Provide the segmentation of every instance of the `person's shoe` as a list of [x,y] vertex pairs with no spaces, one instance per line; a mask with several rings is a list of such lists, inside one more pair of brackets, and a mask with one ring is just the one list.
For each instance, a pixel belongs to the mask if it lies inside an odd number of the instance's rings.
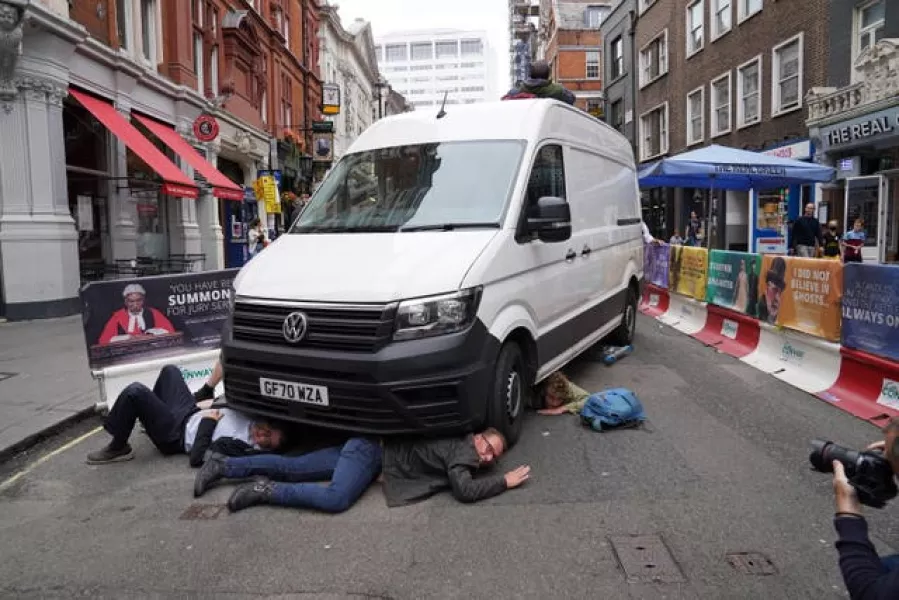
[[110,444],[100,450],[88,454],[86,460],[87,464],[96,465],[127,461],[133,459],[134,455],[132,447],[127,443],[120,448],[115,448]]
[[214,483],[224,477],[224,466],[225,456],[218,454],[213,454],[203,465],[197,473],[194,486],[194,497],[201,497],[209,488]]
[[227,505],[230,512],[236,512],[252,506],[270,503],[273,492],[273,485],[271,481],[267,479],[260,479],[252,483],[248,483],[238,486],[229,498]]
[[215,394],[215,390],[206,383],[204,383],[202,387],[193,394],[194,398],[196,402],[201,402],[201,401],[214,399]]

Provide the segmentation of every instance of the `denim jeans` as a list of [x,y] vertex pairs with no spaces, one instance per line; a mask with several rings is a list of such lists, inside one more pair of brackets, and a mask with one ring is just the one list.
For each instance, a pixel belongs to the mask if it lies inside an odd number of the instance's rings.
[[[229,478],[243,478],[261,475],[270,477],[278,483],[273,484],[272,504],[314,509],[330,513],[341,513],[352,506],[381,472],[382,458],[382,449],[378,441],[361,438],[351,438],[341,447],[333,447],[294,457],[274,455],[263,455],[229,458],[225,461],[225,476]],[[330,480],[327,486],[311,483]]]

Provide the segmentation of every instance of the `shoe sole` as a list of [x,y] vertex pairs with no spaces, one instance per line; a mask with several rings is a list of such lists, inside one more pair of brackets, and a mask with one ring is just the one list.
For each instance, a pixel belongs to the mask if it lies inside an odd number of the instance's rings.
[[130,451],[130,453],[106,460],[95,460],[87,459],[86,463],[90,465],[100,465],[128,461],[134,459],[134,453]]

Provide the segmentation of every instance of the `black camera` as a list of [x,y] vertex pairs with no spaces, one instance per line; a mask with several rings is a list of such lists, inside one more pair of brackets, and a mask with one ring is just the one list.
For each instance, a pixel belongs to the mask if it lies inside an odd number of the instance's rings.
[[856,490],[860,503],[875,508],[881,508],[897,495],[897,486],[894,480],[892,467],[881,453],[872,451],[858,451],[840,446],[830,441],[812,440],[812,450],[809,459],[814,469],[827,474],[833,472],[833,461],[839,461],[843,466],[849,482]]

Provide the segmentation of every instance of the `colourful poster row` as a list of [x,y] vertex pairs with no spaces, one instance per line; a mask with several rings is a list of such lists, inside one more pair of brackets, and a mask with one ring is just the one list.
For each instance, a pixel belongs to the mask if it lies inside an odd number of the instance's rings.
[[[841,302],[843,286],[843,265],[834,261],[746,253],[659,244],[647,246],[644,258],[647,281],[682,295],[755,317],[766,322],[793,329],[833,341],[839,340],[841,335]],[[662,284],[658,273],[667,269],[667,285]]]

